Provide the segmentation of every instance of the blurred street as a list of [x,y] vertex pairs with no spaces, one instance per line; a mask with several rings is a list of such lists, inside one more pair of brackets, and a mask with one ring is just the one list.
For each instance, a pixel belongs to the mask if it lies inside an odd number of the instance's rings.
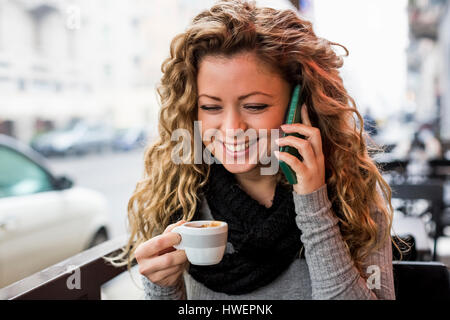
[[47,159],[47,163],[56,175],[64,175],[74,180],[75,186],[89,188],[100,192],[107,198],[110,210],[111,232],[110,237],[113,238],[126,232],[127,204],[137,182],[141,176],[143,168],[143,156],[144,148],[128,151],[130,152],[116,153],[91,154],[81,157],[55,157]]

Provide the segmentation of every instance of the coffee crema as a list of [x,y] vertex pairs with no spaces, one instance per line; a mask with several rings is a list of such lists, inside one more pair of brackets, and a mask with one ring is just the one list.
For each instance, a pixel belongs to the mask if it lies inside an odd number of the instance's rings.
[[213,222],[205,224],[195,225],[194,223],[192,224],[187,225],[188,227],[199,228],[204,228],[217,227],[221,225],[221,223],[219,222],[213,221]]

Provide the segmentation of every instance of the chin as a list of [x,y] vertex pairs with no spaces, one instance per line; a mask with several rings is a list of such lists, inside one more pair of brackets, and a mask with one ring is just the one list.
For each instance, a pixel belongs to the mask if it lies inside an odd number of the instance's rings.
[[255,169],[259,165],[255,164],[251,164],[249,163],[243,164],[227,164],[221,161],[220,161],[227,170],[228,171],[234,174],[237,174],[249,172]]

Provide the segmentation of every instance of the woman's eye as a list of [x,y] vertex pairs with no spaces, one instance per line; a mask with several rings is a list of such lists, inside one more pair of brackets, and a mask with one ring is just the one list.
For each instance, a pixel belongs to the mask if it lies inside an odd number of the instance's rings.
[[246,105],[245,108],[255,111],[259,111],[264,109],[268,107],[268,105]]
[[[252,111],[260,111],[268,107],[268,105],[245,105],[244,108],[245,108]],[[223,108],[219,106],[204,105],[199,107],[202,109],[208,111],[215,111],[220,110]]]
[[204,105],[199,107],[202,109],[208,111],[214,111],[219,110],[222,108],[219,106],[206,106]]

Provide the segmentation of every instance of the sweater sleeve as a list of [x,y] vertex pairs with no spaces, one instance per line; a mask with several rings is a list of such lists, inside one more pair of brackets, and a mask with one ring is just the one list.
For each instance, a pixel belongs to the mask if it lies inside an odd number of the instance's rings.
[[145,292],[144,299],[147,300],[186,300],[186,292],[184,278],[185,277],[181,276],[178,282],[174,286],[164,287],[158,285],[149,280],[148,278],[143,275],[141,275],[142,282],[144,286],[144,294]]
[[[297,215],[296,220],[297,225],[302,232],[301,239],[304,245],[305,255],[310,275],[313,299],[356,299],[360,300],[377,299],[395,299],[392,264],[392,247],[389,239],[383,243],[382,248],[371,254],[363,264],[367,267],[367,282],[361,275],[356,268],[346,245],[342,238],[338,224],[338,218],[334,215],[325,184],[321,188],[307,195],[300,195],[293,191],[295,207]],[[383,220],[381,214],[375,214],[374,218],[379,227],[378,238],[381,242],[381,236],[388,226]]]

